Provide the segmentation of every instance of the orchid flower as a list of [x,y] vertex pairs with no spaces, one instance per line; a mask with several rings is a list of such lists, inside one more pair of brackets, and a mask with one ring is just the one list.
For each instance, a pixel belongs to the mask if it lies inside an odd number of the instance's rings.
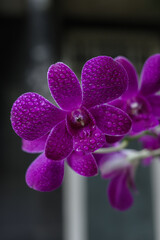
[[119,138],[128,133],[131,127],[131,121],[129,116],[122,110],[106,103],[111,101],[119,97],[126,91],[128,82],[128,77],[127,73],[122,65],[110,57],[104,56],[100,56],[91,59],[84,64],[81,77],[82,87],[73,71],[68,66],[61,62],[51,65],[48,71],[48,83],[51,94],[59,107],[54,106],[53,104],[39,94],[30,92],[22,95],[17,99],[13,105],[11,112],[11,120],[12,126],[17,135],[23,139],[23,150],[30,152],[43,152],[29,167],[26,176],[26,181],[29,186],[36,190],[43,191],[50,191],[60,186],[63,178],[65,160],[72,169],[79,174],[87,177],[96,175],[98,171],[97,165],[92,153],[99,148],[103,147],[106,142],[106,136]]
[[111,104],[122,109],[128,113],[132,120],[132,132],[129,133],[135,134],[139,132],[153,128],[159,124],[158,120],[160,119],[160,95],[157,93],[160,89],[160,54],[156,54],[149,57],[144,64],[141,74],[140,78],[140,82],[138,85],[138,76],[136,70],[131,62],[126,58],[121,56],[116,58],[115,61],[119,63],[124,67],[128,74],[129,79],[129,83],[127,91],[121,96],[119,100],[114,100]]
[[134,180],[136,166],[135,162],[133,163],[128,161],[128,156],[132,156],[132,155],[136,154],[136,151],[128,149],[129,150],[123,150],[119,152],[110,153],[106,154],[94,154],[95,157],[100,170],[101,175],[103,179],[108,179],[109,183],[107,191],[108,198],[110,203],[112,207],[118,210],[123,211],[128,209],[132,206],[133,202],[133,197],[131,191],[131,190],[136,191]]

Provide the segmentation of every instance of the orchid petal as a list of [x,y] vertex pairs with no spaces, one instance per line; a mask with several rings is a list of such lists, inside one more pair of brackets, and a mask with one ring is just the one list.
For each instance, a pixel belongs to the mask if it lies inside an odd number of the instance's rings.
[[82,93],[79,81],[73,71],[66,65],[60,62],[57,63],[52,65],[51,65],[48,71],[48,82],[51,93],[53,97],[59,106],[63,109],[67,111],[70,111],[74,109],[79,108],[82,102]]
[[156,54],[149,57],[144,64],[141,75],[141,85],[140,92],[145,96],[153,94],[160,90],[160,54]]
[[154,158],[153,157],[149,157],[142,160],[142,165],[146,167],[150,165],[152,162]]
[[[143,148],[149,149],[150,150],[154,150],[160,148],[160,136],[144,135],[146,136],[144,136],[139,139],[140,141],[141,143],[142,141]],[[154,158],[152,157],[148,157],[142,160],[142,164],[145,166],[149,166],[152,162]]]
[[88,153],[93,152],[102,147],[105,143],[105,135],[95,126],[91,129],[82,129],[79,133],[79,134],[74,136],[73,138],[74,142],[74,149],[79,152],[80,151]]
[[144,148],[146,148],[152,150],[158,149],[160,146],[160,137],[156,136],[146,135],[144,136],[143,136],[139,139],[142,143]]
[[83,99],[83,105],[88,108],[104,103],[105,103],[117,98],[122,95],[125,90],[126,90],[128,82],[128,77],[126,72],[124,68],[110,57],[104,56],[101,56],[93,58],[86,62],[82,70],[82,77]]
[[73,139],[71,135],[67,132],[65,121],[62,121],[53,128],[47,140],[46,145],[45,152],[46,156],[48,159],[57,160],[61,160],[65,158],[70,154],[73,149]]
[[96,106],[90,109],[90,110],[94,117],[97,125],[102,132],[108,135],[115,136],[120,136],[124,135],[128,133],[131,127],[132,122],[131,121],[129,117],[125,112],[120,109],[110,105],[104,104],[102,105]]
[[36,160],[32,162],[28,169],[26,173],[26,182],[29,187],[34,189],[35,190],[45,192],[51,191],[57,189],[61,184],[63,179],[64,171],[64,161],[53,161],[46,158],[44,154],[41,154]]
[[132,206],[133,202],[133,198],[131,193],[128,187],[127,180],[128,180],[128,176],[125,170],[122,175],[122,173],[118,175],[112,179],[111,180],[108,187],[108,193],[109,201],[112,207],[117,209],[121,211],[122,211],[126,210]]
[[45,144],[48,137],[48,134],[47,134],[43,136],[42,137],[32,141],[27,141],[29,140],[22,139],[22,150],[29,153],[36,153],[43,152],[45,148]]
[[31,140],[31,141],[39,138],[46,134],[59,122],[63,120],[65,117],[66,113],[56,107],[43,97],[38,94],[34,93],[25,93],[18,98],[13,105],[11,112],[11,120],[12,126],[15,132],[22,138],[27,140]]
[[77,173],[83,176],[88,177],[97,175],[98,171],[97,165],[95,160],[92,154],[84,154],[81,152],[77,152],[73,151],[71,155],[67,158],[68,165]]
[[128,88],[124,94],[122,96],[123,99],[129,99],[133,97],[137,94],[138,90],[138,75],[135,68],[131,62],[126,58],[122,56],[120,56],[115,58],[115,61],[121,64],[125,69],[128,75],[129,80],[128,83]]
[[153,115],[159,118],[160,118],[160,95],[151,95],[147,97],[147,99],[150,104],[152,108]]
[[118,99],[114,100],[108,103],[108,104],[113,106],[117,108],[119,108],[125,112],[127,113],[128,109],[127,101],[123,99]]
[[146,115],[148,114],[144,114],[140,116],[135,118],[132,118],[132,129],[131,134],[139,133],[140,132],[154,128],[154,127],[159,125],[159,124],[158,120],[153,116],[155,115],[150,114]]
[[108,179],[114,177],[119,173],[120,173],[125,169],[129,167],[130,167],[130,163],[126,160],[126,154],[121,151],[122,152],[116,152],[104,154],[99,154],[95,153],[94,156],[99,167],[101,173],[101,177],[105,179]]

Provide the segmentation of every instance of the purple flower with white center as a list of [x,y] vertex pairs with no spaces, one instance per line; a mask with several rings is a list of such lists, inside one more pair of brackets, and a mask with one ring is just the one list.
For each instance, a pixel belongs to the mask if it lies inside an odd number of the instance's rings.
[[[59,108],[55,106],[43,97],[36,93],[26,93],[19,97],[13,105],[11,112],[11,120],[13,128],[17,134],[23,139],[23,150],[30,152],[38,152],[45,151],[31,165],[27,171],[26,180],[29,186],[41,191],[50,191],[60,185],[62,180],[64,163],[64,159],[66,159],[70,167],[79,174],[85,176],[92,176],[97,174],[97,165],[95,159],[91,153],[100,148],[105,144],[105,135],[119,137],[124,135],[130,130],[131,124],[131,120],[125,112],[113,106],[108,105],[105,103],[117,98],[123,94],[127,87],[128,77],[124,68],[110,57],[105,56],[101,56],[90,59],[84,66],[82,72],[82,89],[76,76],[68,66],[60,62],[51,65],[48,71],[48,82],[50,91],[53,97],[59,106]],[[47,182],[47,188],[45,188],[48,173],[50,180],[54,176],[54,172],[61,177],[55,185],[50,188]],[[49,170],[51,165],[53,170]]]
[[94,154],[96,160],[100,170],[102,178],[105,179],[109,179],[109,183],[107,191],[108,198],[110,203],[112,207],[118,210],[122,211],[126,210],[132,206],[133,202],[133,197],[131,191],[131,190],[136,191],[136,189],[134,181],[135,169],[137,167],[127,160],[127,157],[135,154],[135,151],[131,150],[123,150],[120,152],[116,152],[105,154]]
[[138,88],[138,78],[137,73],[134,67],[130,61],[124,57],[118,57],[114,60],[119,63],[124,67],[128,74],[129,79],[129,83],[127,91],[121,96],[120,100],[113,101],[113,105],[122,109],[128,113],[132,120],[132,134],[137,133],[154,127],[158,125],[158,120],[160,117],[160,95],[157,94],[160,89],[160,54],[156,54],[149,57],[144,64],[141,74],[140,81],[140,85]]

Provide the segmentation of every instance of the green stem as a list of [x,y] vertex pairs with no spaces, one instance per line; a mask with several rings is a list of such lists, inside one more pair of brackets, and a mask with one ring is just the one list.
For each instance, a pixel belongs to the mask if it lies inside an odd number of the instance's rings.
[[102,154],[115,152],[119,151],[123,149],[128,145],[128,141],[127,140],[123,140],[118,146],[116,146],[105,148],[101,148],[95,151],[94,153],[98,154]]
[[160,147],[159,149],[153,150],[144,149],[140,151],[137,152],[134,156],[130,157],[129,155],[128,160],[128,161],[132,162],[134,161],[138,161],[144,159],[148,157],[155,157],[160,156]]

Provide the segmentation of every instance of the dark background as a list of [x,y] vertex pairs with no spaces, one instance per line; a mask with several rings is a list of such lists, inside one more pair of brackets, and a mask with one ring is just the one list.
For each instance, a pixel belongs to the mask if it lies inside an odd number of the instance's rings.
[[[1,36],[0,40],[1,72],[1,90],[2,94],[1,109],[1,151],[0,184],[1,193],[0,200],[0,239],[5,240],[61,240],[63,235],[62,202],[62,188],[50,193],[41,193],[33,191],[26,186],[24,179],[26,169],[36,156],[21,152],[21,142],[12,129],[10,123],[10,110],[13,103],[22,93],[29,91],[35,91],[51,100],[47,85],[46,74],[49,65],[57,61],[64,61],[80,76],[81,69],[86,60],[92,57],[100,55],[108,55],[114,57],[121,55],[128,57],[135,65],[139,73],[144,62],[150,55],[160,51],[160,0],[137,0],[133,1],[121,0],[95,0],[55,0],[51,1],[47,0],[0,0],[0,24]],[[140,167],[137,172],[136,181],[139,192],[135,197],[135,203],[132,209],[124,213],[118,212],[110,208],[106,195],[106,182],[99,177],[88,179],[88,226],[89,240],[105,239],[134,240],[147,240],[154,239],[153,224],[153,212],[150,178],[150,169]],[[134,143],[133,148],[139,147]]]

